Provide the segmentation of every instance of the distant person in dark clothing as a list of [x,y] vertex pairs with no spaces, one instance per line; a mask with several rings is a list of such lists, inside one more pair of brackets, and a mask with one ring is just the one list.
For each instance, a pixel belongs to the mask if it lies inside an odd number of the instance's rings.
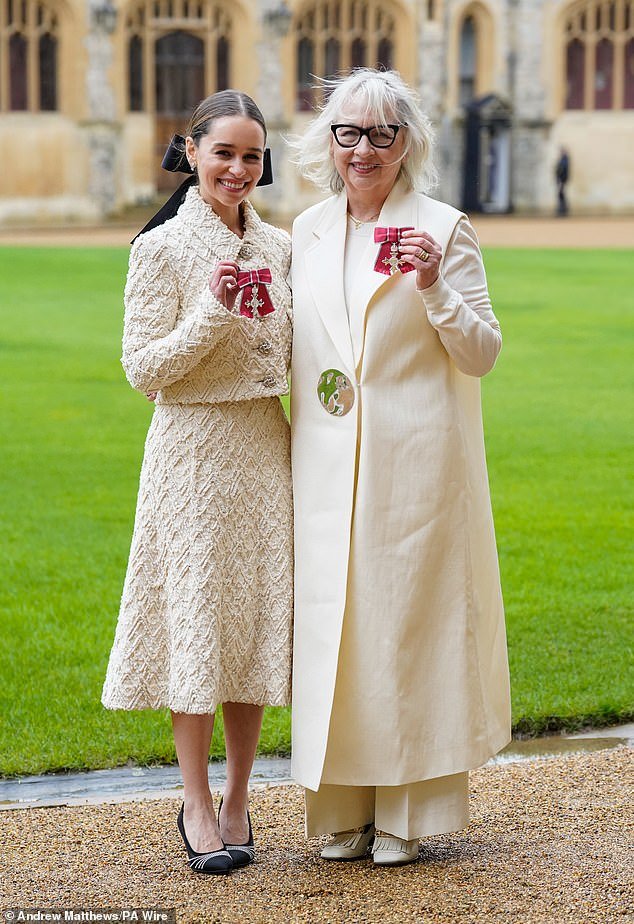
[[566,149],[562,147],[560,150],[560,155],[556,165],[555,172],[558,199],[557,206],[557,215],[562,216],[567,215],[569,210],[565,192],[566,183],[568,182],[570,173],[570,160],[569,155]]

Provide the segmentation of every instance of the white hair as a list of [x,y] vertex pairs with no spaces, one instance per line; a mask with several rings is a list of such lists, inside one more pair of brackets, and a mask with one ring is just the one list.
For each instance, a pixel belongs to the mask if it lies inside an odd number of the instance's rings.
[[422,111],[417,93],[404,82],[399,73],[393,70],[380,70],[369,68],[355,68],[349,75],[331,79],[318,79],[327,100],[302,136],[288,139],[288,144],[295,151],[291,159],[303,176],[322,189],[338,193],[344,189],[343,180],[335,168],[331,150],[331,125],[338,122],[349,103],[360,101],[365,104],[366,117],[379,127],[396,122],[405,134],[404,157],[398,177],[404,179],[408,188],[424,192],[436,185],[437,175],[432,159],[434,132],[430,121]]

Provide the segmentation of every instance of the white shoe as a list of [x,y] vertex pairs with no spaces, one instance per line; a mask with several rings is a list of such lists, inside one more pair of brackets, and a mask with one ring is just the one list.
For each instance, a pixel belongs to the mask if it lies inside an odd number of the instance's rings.
[[406,840],[378,831],[375,836],[374,843],[372,850],[374,864],[378,866],[397,866],[407,864],[417,860],[419,851],[419,839]]
[[343,861],[360,859],[366,856],[370,845],[374,837],[375,828],[373,823],[366,824],[366,826],[334,834],[331,840],[321,851],[321,858],[329,860],[336,860]]

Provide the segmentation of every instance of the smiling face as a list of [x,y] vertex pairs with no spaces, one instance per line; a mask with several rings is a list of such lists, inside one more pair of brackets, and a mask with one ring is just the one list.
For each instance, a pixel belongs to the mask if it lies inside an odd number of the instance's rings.
[[[331,137],[331,151],[336,169],[344,182],[348,196],[358,202],[383,200],[387,197],[399,174],[403,160],[402,156],[405,144],[404,132],[401,127],[392,146],[388,148],[373,148],[367,136],[362,136],[358,144],[353,148],[343,148]],[[337,122],[368,128],[376,124],[376,120],[371,118],[362,102],[351,100],[337,118]],[[398,118],[389,118],[390,123],[398,123]]]
[[236,210],[240,203],[246,199],[262,176],[265,139],[262,127],[254,120],[246,116],[237,115],[218,118],[211,123],[208,133],[201,138],[197,147],[191,137],[187,137],[186,148],[189,161],[196,164],[200,195],[223,218]]

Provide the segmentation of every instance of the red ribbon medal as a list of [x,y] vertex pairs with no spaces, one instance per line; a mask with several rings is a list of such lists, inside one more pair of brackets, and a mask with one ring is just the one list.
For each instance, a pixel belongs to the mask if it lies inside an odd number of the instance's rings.
[[275,311],[266,288],[272,281],[271,269],[263,268],[258,270],[239,271],[237,277],[237,284],[241,291],[239,298],[239,311],[240,315],[252,318],[257,317],[261,318]]
[[416,270],[415,266],[403,259],[399,254],[398,244],[404,231],[413,230],[413,227],[375,227],[374,234],[374,242],[380,244],[379,252],[373,270],[386,275],[391,275],[399,270],[402,274]]

